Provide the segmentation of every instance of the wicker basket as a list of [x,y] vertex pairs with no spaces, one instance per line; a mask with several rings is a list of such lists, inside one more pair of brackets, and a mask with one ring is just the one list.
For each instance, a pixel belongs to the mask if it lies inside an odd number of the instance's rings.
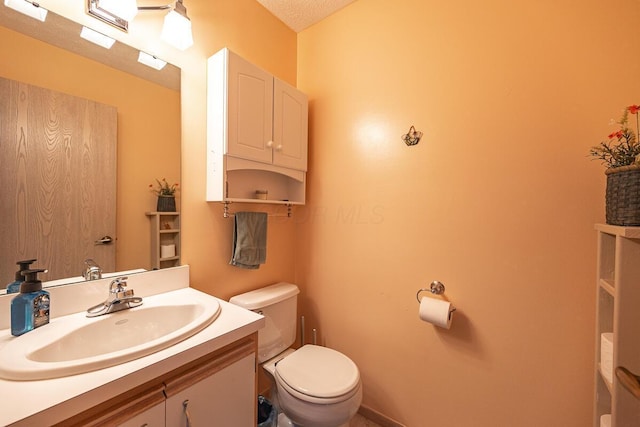
[[615,168],[606,169],[605,174],[607,175],[606,198],[606,220],[607,224],[628,226],[636,226],[640,225],[640,165],[631,165]]

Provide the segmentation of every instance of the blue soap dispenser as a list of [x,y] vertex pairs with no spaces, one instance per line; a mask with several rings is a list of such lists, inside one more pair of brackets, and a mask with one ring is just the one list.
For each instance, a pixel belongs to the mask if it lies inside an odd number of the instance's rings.
[[37,260],[35,259],[26,260],[16,262],[19,266],[19,270],[16,272],[14,281],[8,284],[6,291],[8,293],[16,293],[20,292],[20,286],[24,280],[24,275],[23,277],[22,272],[29,269],[31,264]]
[[47,270],[41,269],[25,270],[22,273],[25,278],[20,287],[20,293],[11,301],[11,333],[15,336],[19,336],[36,328],[49,323],[50,296],[48,292],[42,289],[42,282],[38,279],[37,274],[43,272],[47,273]]

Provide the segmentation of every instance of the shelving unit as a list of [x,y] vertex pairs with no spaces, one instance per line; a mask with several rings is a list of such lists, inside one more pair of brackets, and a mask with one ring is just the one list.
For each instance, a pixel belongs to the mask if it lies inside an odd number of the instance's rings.
[[[180,243],[180,212],[146,212],[145,214],[150,218],[151,235],[150,257],[152,269],[158,269],[179,266],[181,250]],[[175,252],[174,256],[162,257],[162,246],[167,245],[175,245]]]
[[[601,415],[611,414],[611,427],[636,426],[640,425],[640,400],[635,398],[616,377],[615,368],[624,367],[634,373],[640,373],[640,227],[626,227],[598,224],[595,227],[598,232],[598,254],[597,277],[595,366],[594,427],[600,427]],[[602,355],[602,333],[613,333],[613,347],[611,371],[611,382],[605,374],[606,370],[601,362],[608,357]]]
[[[225,48],[208,58],[207,113],[207,166],[206,201],[213,202],[264,203],[288,205],[305,205],[305,199],[308,150],[308,98],[304,93]],[[266,198],[257,198],[256,191],[267,192]]]

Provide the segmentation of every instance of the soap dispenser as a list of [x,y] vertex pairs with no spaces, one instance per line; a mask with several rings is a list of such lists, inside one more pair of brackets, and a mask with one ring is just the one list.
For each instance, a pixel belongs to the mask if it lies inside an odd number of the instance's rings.
[[24,280],[24,275],[23,277],[22,272],[29,269],[31,264],[37,260],[35,259],[28,260],[18,261],[19,269],[15,275],[15,279],[13,282],[9,283],[6,289],[7,294],[20,292],[20,286]]
[[47,272],[47,270],[41,269],[25,270],[22,273],[25,278],[20,287],[20,293],[11,301],[11,333],[15,336],[19,336],[36,328],[49,323],[50,296],[48,292],[42,289],[42,282],[37,278],[38,273]]

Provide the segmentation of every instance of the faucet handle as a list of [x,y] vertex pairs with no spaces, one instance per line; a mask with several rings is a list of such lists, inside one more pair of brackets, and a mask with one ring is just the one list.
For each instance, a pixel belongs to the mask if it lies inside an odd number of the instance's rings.
[[102,278],[102,269],[93,259],[89,258],[84,260],[85,267],[82,275],[84,279],[88,281]]
[[123,292],[126,290],[128,277],[124,276],[115,279],[110,283],[110,287],[109,289],[110,293],[118,293]]
[[124,276],[123,277],[119,277],[112,281],[110,285],[110,295],[113,300],[119,299],[130,298],[134,296],[134,289],[127,289],[127,283],[128,277]]

